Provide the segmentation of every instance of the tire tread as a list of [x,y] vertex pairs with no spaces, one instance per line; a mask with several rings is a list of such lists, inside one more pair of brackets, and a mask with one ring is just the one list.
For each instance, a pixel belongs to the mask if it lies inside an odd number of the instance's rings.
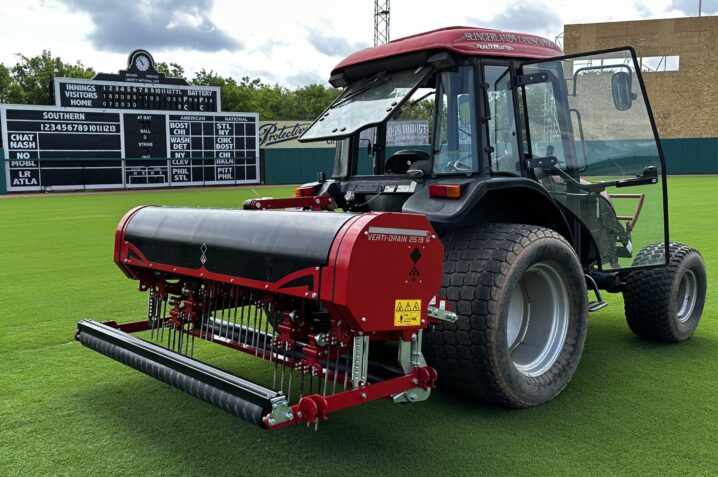
[[[522,400],[513,391],[502,375],[497,371],[500,367],[495,351],[497,335],[496,320],[484,318],[499,313],[499,289],[520,253],[534,242],[545,240],[557,240],[571,247],[559,233],[547,228],[530,225],[502,224],[483,224],[451,233],[444,238],[445,256],[443,282],[439,293],[450,301],[461,318],[456,322],[437,325],[434,331],[425,335],[424,349],[428,362],[437,368],[442,386],[447,386],[461,395],[506,407],[525,407],[536,404]],[[580,340],[575,345],[580,353],[584,342]],[[548,380],[552,377],[538,377]]]
[[[627,324],[633,333],[644,339],[661,342],[678,342],[687,339],[678,335],[672,322],[675,318],[671,309],[671,292],[676,273],[683,262],[692,254],[696,254],[703,259],[697,250],[683,244],[671,242],[669,246],[669,252],[670,258],[667,266],[652,269],[631,271],[626,278],[626,285],[623,291],[624,299],[624,307]],[[665,254],[665,243],[655,243],[647,246],[638,253],[632,265],[638,265],[655,263],[656,259],[664,260]]]

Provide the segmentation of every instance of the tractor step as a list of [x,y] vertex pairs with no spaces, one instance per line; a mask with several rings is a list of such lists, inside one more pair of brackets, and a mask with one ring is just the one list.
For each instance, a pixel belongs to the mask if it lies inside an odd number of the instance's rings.
[[264,428],[263,417],[273,413],[278,409],[286,408],[286,399],[282,394],[253,382],[140,339],[110,326],[91,320],[79,321],[76,337],[83,345],[191,395],[222,409],[248,422]]
[[595,301],[590,301],[588,304],[588,309],[589,313],[594,312],[600,310],[604,308],[609,305],[602,298],[600,293],[599,288],[594,278],[587,274],[585,275],[587,286],[591,288],[589,289],[594,292],[596,299]]

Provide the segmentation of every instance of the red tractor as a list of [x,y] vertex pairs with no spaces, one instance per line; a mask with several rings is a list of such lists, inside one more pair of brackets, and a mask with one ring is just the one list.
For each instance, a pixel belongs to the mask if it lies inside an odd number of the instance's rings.
[[[344,91],[304,134],[301,141],[337,141],[333,177],[298,187],[294,198],[249,200],[241,210],[140,207],[124,216],[116,233],[115,262],[149,294],[147,319],[130,323],[80,321],[76,338],[83,344],[259,426],[271,429],[302,422],[317,424],[334,411],[380,398],[406,403],[424,400],[436,384],[471,397],[515,408],[541,404],[557,396],[572,378],[582,354],[589,313],[605,306],[600,292],[623,293],[628,326],[640,338],[665,342],[686,341],[698,326],[706,295],[706,272],[699,252],[668,240],[665,161],[634,51],[628,47],[565,57],[553,42],[533,35],[460,27],[419,34],[350,55],[333,70],[330,82]],[[195,359],[210,341],[268,362],[270,372],[249,380]],[[397,143],[395,129],[408,124],[429,134],[417,134],[412,144]]]

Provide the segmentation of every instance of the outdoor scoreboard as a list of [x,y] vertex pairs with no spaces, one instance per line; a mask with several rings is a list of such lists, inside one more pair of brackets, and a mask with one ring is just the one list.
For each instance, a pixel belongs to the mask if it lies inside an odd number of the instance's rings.
[[[174,114],[152,111],[112,112],[84,109],[35,106],[0,106],[6,165],[8,192],[48,190],[98,189],[195,185],[226,185],[258,182],[257,113],[234,113]],[[116,160],[126,157],[133,160]]]
[[56,78],[52,87],[55,106],[0,105],[0,123],[2,130],[7,188],[9,192],[63,190],[247,184],[259,182],[258,114],[254,113],[237,113],[221,112],[219,88],[190,86],[182,79],[168,78],[154,69],[154,62],[146,50],[135,50],[129,57],[128,68],[117,75],[99,74],[92,80]]

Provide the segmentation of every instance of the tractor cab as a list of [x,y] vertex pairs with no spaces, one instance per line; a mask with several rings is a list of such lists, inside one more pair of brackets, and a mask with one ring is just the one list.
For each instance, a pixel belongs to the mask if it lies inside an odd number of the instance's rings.
[[[551,41],[531,35],[461,27],[454,27],[421,34],[355,53],[337,65],[329,82],[344,89],[340,96],[303,135],[302,141],[333,140],[337,143],[332,181],[323,186],[344,210],[412,212],[427,215],[440,235],[469,224],[496,222],[536,223],[559,231],[570,240],[585,266],[599,270],[631,267],[634,252],[651,243],[668,242],[665,212],[664,161],[633,49],[627,48],[567,56]],[[665,257],[660,257],[643,265],[665,265]]]

